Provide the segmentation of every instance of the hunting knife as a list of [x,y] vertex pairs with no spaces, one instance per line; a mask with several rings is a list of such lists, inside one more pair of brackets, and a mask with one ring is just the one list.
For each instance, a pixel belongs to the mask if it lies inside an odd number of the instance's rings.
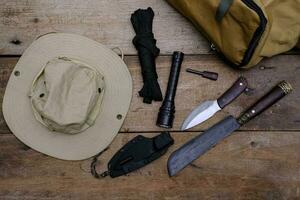
[[243,77],[239,77],[237,81],[221,96],[216,100],[209,100],[202,103],[193,110],[184,121],[181,127],[181,131],[186,130],[191,128],[205,121],[210,118],[217,112],[224,108],[225,106],[229,104],[241,94],[246,89],[248,85],[247,80]]
[[207,130],[202,134],[196,137],[189,141],[170,155],[167,166],[168,170],[169,176],[173,176],[183,169],[189,164],[195,160],[217,144],[219,142],[225,138],[245,124],[252,119],[274,104],[286,95],[292,91],[292,87],[287,81],[282,81],[268,93],[237,119],[232,116],[227,117]]

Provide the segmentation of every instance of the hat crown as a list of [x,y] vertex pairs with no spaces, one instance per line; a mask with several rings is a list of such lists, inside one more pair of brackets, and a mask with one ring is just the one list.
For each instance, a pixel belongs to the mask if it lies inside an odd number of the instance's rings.
[[100,111],[101,104],[105,86],[104,81],[104,77],[94,68],[80,61],[65,57],[61,57],[50,60],[36,77],[33,83],[31,93],[31,101],[34,114],[36,119],[51,130],[64,133],[73,134],[81,132],[93,125]]

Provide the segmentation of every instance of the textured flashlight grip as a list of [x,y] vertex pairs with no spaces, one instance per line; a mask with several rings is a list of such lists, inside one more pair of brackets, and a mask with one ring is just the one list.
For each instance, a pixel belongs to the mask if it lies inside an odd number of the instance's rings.
[[172,63],[169,77],[168,84],[165,97],[161,107],[160,108],[158,115],[157,121],[157,125],[164,128],[172,128],[174,118],[175,110],[175,99],[177,86],[181,67],[182,61],[183,63],[184,53],[177,51],[173,53],[172,59]]

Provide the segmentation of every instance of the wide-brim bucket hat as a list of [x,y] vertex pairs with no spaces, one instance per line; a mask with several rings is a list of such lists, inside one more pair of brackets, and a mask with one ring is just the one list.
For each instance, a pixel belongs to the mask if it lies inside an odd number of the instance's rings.
[[34,41],[23,54],[16,65],[9,79],[3,101],[3,113],[7,124],[14,135],[26,145],[40,152],[56,158],[67,160],[82,160],[93,156],[105,149],[112,141],[121,127],[130,105],[132,94],[132,79],[127,67],[119,55],[107,47],[97,42],[82,36],[63,33],[51,33],[43,36]]

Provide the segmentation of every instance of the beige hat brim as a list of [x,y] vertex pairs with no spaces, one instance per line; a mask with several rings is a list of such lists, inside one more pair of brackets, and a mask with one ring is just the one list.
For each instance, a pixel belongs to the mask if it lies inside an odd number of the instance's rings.
[[[52,33],[41,37],[32,43],[32,45],[25,51],[15,67],[8,82],[3,101],[3,111],[4,117],[10,129],[17,138],[30,147],[40,152],[56,158],[67,160],[82,160],[93,156],[106,148],[112,141],[118,132],[128,111],[130,105],[132,94],[132,81],[130,73],[122,59],[107,47],[85,37],[73,34],[59,33]],[[34,77],[49,60],[62,56],[74,58],[81,60],[100,71],[105,78],[105,83],[106,87],[100,113],[94,125],[85,131],[81,133],[73,135],[64,134],[50,131],[35,119],[28,96]],[[121,119],[117,118],[117,115],[122,115]],[[16,76],[16,71],[19,71],[19,76]]]

